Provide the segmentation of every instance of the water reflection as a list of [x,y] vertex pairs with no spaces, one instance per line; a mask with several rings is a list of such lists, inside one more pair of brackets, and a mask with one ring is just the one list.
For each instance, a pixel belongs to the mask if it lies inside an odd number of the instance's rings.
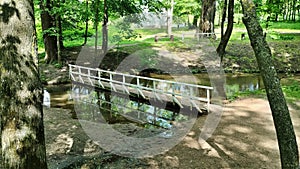
[[185,121],[189,120],[189,113],[183,114],[178,114],[179,110],[177,111],[173,111],[166,109],[165,104],[156,104],[152,101],[141,100],[137,99],[130,98],[130,97],[120,93],[111,93],[111,91],[96,90],[88,88],[81,86],[75,86],[72,90],[72,98],[75,103],[76,111],[78,119],[99,123],[117,124],[118,123],[130,123],[141,127],[150,129],[153,128],[171,129],[174,123],[179,122]]

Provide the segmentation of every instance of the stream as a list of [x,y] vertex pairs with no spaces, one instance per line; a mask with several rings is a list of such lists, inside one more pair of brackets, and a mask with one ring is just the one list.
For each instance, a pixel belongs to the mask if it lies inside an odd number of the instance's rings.
[[[45,86],[45,92],[49,92],[50,100],[49,107],[61,108],[66,109],[71,109],[74,114],[72,117],[86,120],[96,122],[104,118],[108,123],[113,124],[127,123],[129,122],[138,125],[142,125],[143,128],[148,128],[159,127],[163,129],[171,129],[173,122],[176,122],[189,119],[189,116],[176,112],[173,110],[167,110],[163,108],[155,106],[153,104],[141,102],[140,101],[113,95],[103,91],[97,91],[85,88],[73,88],[72,92],[72,84],[65,84],[63,85]],[[244,74],[240,75],[230,74],[226,74],[226,92],[227,96],[230,96],[237,92],[244,91],[253,91],[265,88],[264,87],[262,79],[259,74]],[[207,74],[195,74],[194,76],[197,80],[197,84],[206,85],[210,85],[210,81]],[[158,74],[156,78],[168,79],[171,77],[164,77]],[[300,75],[295,75],[293,79],[300,79]],[[287,83],[286,80],[282,79],[282,84]],[[192,77],[185,77],[186,80]],[[173,78],[178,79],[178,76]]]

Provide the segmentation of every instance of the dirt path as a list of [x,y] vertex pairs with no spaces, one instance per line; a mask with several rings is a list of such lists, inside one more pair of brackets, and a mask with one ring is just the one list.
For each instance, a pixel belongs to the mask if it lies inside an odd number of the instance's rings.
[[[76,119],[71,119],[67,111],[62,111],[58,109],[46,109],[45,114],[45,121],[48,157],[50,168],[78,168],[82,167],[89,168],[96,168],[100,166],[102,168],[194,168],[256,168],[280,168],[280,160],[275,131],[269,106],[267,101],[263,99],[251,98],[234,101],[226,105],[220,122],[212,137],[207,140],[206,142],[202,140],[200,145],[198,142],[200,131],[207,116],[200,116],[190,132],[180,143],[164,154],[145,159],[131,159],[108,154],[103,151],[86,136]],[[299,109],[290,108],[298,141],[300,143],[300,116]],[[75,162],[77,165],[70,165]]]
[[[162,161],[162,163],[153,168],[164,168],[165,164],[167,160],[166,157],[175,159],[177,165],[175,168],[248,168],[280,168],[280,160],[279,153],[274,126],[269,106],[267,101],[263,99],[250,98],[248,99],[239,100],[226,105],[222,118],[217,128],[212,137],[207,140],[207,142],[201,140],[201,144],[198,144],[198,140],[199,128],[201,128],[203,119],[200,118],[188,136],[178,145],[162,156],[154,157],[155,161]],[[291,108],[291,113],[294,124],[298,142],[300,141],[300,113],[294,109]]]

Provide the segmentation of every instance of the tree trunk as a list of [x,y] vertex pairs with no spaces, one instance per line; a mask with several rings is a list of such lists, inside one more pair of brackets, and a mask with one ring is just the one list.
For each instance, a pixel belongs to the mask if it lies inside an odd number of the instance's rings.
[[[56,16],[55,20],[56,24],[55,22],[57,33],[56,31],[57,50],[57,60],[60,65],[61,63],[61,53],[62,45],[61,47],[62,42],[61,41],[62,37],[61,36],[62,32],[61,19],[60,13],[59,12],[54,15]],[[55,8],[60,8],[60,0],[57,0],[55,6],[57,7]]]
[[52,34],[50,29],[54,29],[55,27],[55,21],[54,17],[50,15],[48,11],[51,11],[51,7],[50,0],[40,0],[41,15],[42,29],[44,33],[43,35],[45,50],[46,54],[45,61],[48,63],[50,63],[57,60],[57,45],[56,36]]
[[193,27],[197,28],[198,18],[199,20],[199,15],[194,15],[193,20]]
[[225,36],[224,35],[224,26],[227,14],[227,12],[228,0],[224,0],[222,17],[221,26],[221,37]]
[[0,53],[1,64],[0,81],[0,118],[1,154],[0,169],[31,169],[36,168],[47,169],[46,158],[46,153],[44,133],[42,106],[42,85],[39,79],[37,64],[37,51],[36,36],[34,20],[33,0],[18,0],[16,4],[13,0],[0,1],[0,7],[3,15],[0,15],[0,30],[1,34]]
[[[222,33],[221,36],[221,40],[217,49],[217,51],[221,59],[221,63],[222,63],[224,54],[225,54],[225,50],[228,43],[233,29],[234,15],[234,0],[229,0],[228,9],[228,23],[226,31],[224,35]],[[225,19],[222,19],[222,25],[224,25],[224,23]]]
[[85,16],[86,14],[85,18],[86,16],[85,21],[85,27],[84,42],[84,46],[87,42],[88,34],[88,28],[89,14],[89,4],[88,0],[86,0],[86,12]]
[[167,33],[169,37],[171,36],[172,32],[173,17],[173,8],[174,0],[171,0],[170,5],[170,6],[167,10]]
[[[94,4],[95,12],[95,35],[96,33],[95,38],[95,45],[94,43],[95,49],[95,59],[96,59],[98,48],[98,33],[99,17],[99,0],[95,0],[95,6]],[[96,60],[95,61],[96,63]]]
[[108,11],[107,0],[104,0],[104,14],[103,18],[102,33],[102,50],[104,54],[107,52],[108,48],[108,32],[107,28],[108,20]]
[[58,20],[57,23],[58,21],[58,26],[59,40],[59,47],[57,47],[61,49],[60,50],[64,49],[63,37],[62,22],[61,15],[58,16]]
[[206,33],[213,33],[214,31],[214,23],[216,7],[215,6],[215,0],[203,0],[202,3],[202,12],[200,22],[199,28],[201,32]]
[[[61,48],[60,44],[61,46],[60,39],[60,35],[61,34],[57,33],[57,39],[56,37],[57,43],[57,60],[60,65],[61,63]],[[57,13],[57,16],[56,23],[57,21],[56,25],[59,26],[59,17]]]
[[251,44],[255,54],[264,84],[272,112],[273,119],[275,127],[279,146],[281,161],[282,168],[287,169],[294,169],[299,167],[299,160],[298,149],[295,135],[292,122],[290,116],[286,101],[281,88],[280,82],[278,77],[272,60],[272,56],[271,51],[269,47],[263,34],[263,30],[259,24],[256,14],[255,4],[250,0],[241,0],[241,5],[242,3],[244,18],[243,16],[243,21],[247,29]]

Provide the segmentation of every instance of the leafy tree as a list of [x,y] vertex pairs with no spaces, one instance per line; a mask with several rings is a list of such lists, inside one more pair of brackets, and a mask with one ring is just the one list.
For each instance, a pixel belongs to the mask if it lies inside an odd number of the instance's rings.
[[8,0],[4,1],[0,1],[0,8],[1,12],[0,17],[0,58],[1,62],[0,69],[0,118],[1,154],[0,169],[31,169],[36,168],[47,169],[46,158],[46,151],[45,144],[42,107],[42,86],[39,78],[37,64],[36,37],[34,18],[33,4],[32,0],[18,0],[17,3],[13,0]]
[[278,77],[272,60],[272,56],[271,51],[269,47],[263,34],[263,31],[259,23],[257,18],[255,5],[252,0],[240,0],[242,5],[244,17],[243,16],[243,21],[247,29],[251,44],[255,54],[264,84],[269,102],[272,112],[273,119],[275,126],[279,147],[281,159],[282,168],[287,169],[294,169],[299,168],[299,157],[297,144],[292,122],[290,116],[286,101],[281,88],[280,82]]
[[193,21],[192,23],[194,27],[197,27],[197,23],[199,18],[200,18],[201,14],[201,1],[199,0],[179,0],[175,1],[176,5],[174,7],[174,15],[180,17],[187,16],[188,18],[190,14],[191,15],[194,16]]

